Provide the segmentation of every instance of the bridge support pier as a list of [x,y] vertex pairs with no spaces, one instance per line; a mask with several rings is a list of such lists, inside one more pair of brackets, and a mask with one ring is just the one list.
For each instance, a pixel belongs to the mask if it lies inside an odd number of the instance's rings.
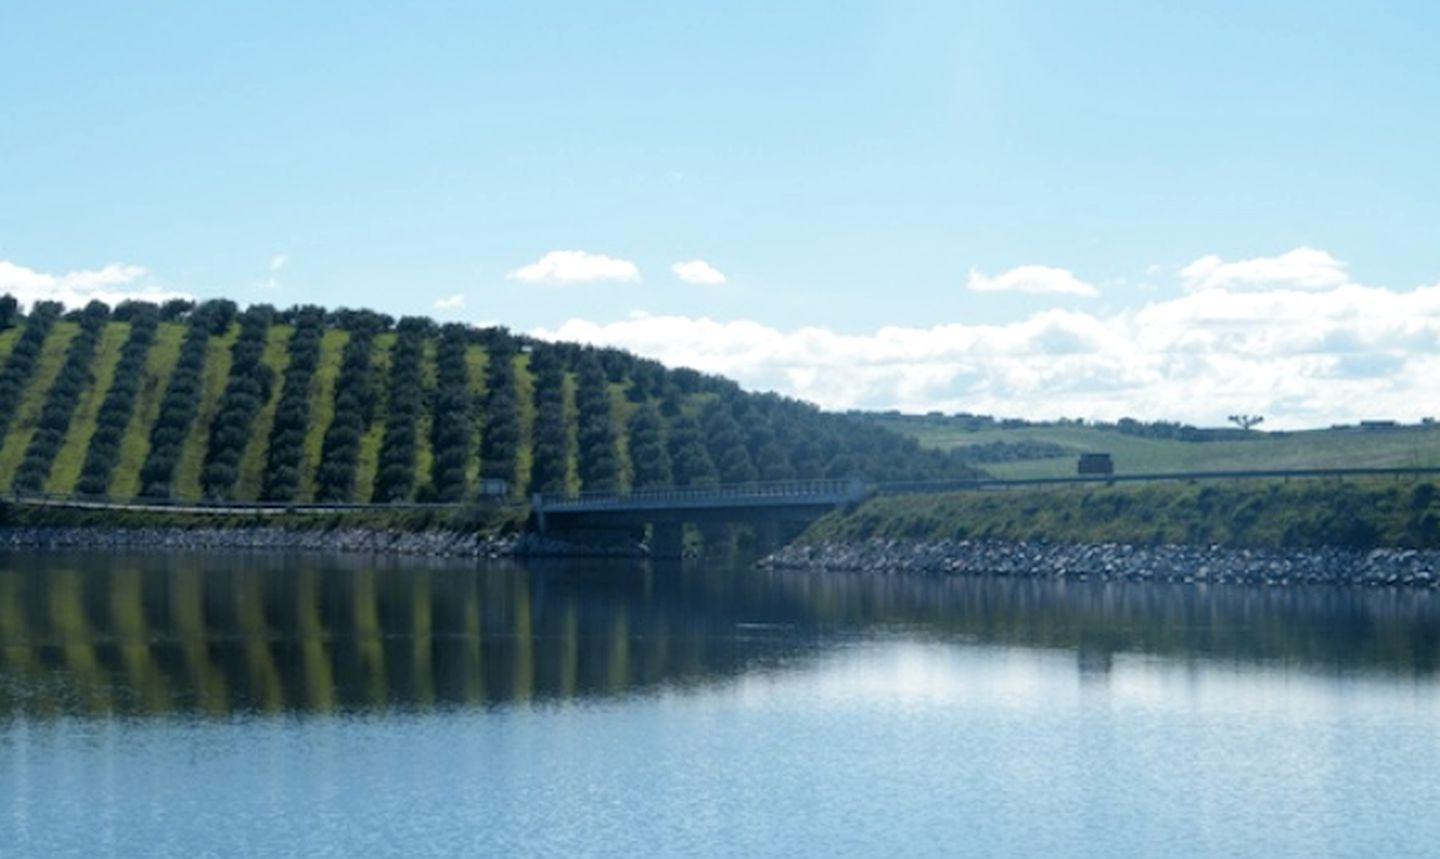
[[768,555],[776,551],[783,545],[784,539],[781,522],[777,520],[768,520],[754,523],[752,527],[755,540],[755,551],[761,555]]
[[678,559],[682,557],[684,544],[684,527],[682,523],[674,522],[657,522],[652,525],[652,534],[650,544],[650,553],[652,558],[665,559]]

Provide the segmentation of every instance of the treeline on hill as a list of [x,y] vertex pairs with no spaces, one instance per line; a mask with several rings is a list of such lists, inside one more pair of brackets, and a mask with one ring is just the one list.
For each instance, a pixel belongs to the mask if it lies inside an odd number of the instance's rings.
[[[686,369],[671,370],[623,351],[533,340],[496,327],[480,329],[415,317],[399,319],[364,310],[255,306],[242,311],[232,301],[124,303],[113,310],[98,302],[67,314],[59,304],[40,302],[26,315],[15,302],[0,299],[0,326],[10,347],[0,368],[0,436],[25,446],[14,481],[1,490],[36,492],[48,486],[52,473],[79,476],[58,491],[105,497],[115,491],[122,464],[144,497],[173,498],[186,491],[208,499],[233,499],[242,491],[271,502],[460,501],[503,494],[518,500],[533,493],[592,492],[820,478],[902,481],[969,477],[977,472],[958,455],[921,448],[917,441],[855,416],[831,414],[781,395],[744,393],[734,382]],[[104,342],[122,344],[106,389],[95,391],[97,350],[108,325],[130,326]],[[62,363],[38,375],[42,349],[61,334],[69,338]],[[29,435],[5,432],[20,413],[36,416]],[[84,454],[62,471],[54,467],[61,446]],[[242,458],[259,470],[259,483],[240,481]],[[74,428],[78,405],[87,396],[86,425]],[[267,343],[278,350],[288,337],[284,358],[267,358]]]
[[[1032,420],[1016,418],[999,418],[984,414],[930,412],[926,414],[904,414],[894,410],[882,412],[847,412],[851,417],[873,421],[897,421],[943,427],[964,432],[974,432],[1053,427],[1078,427],[1113,431],[1137,437],[1192,442],[1226,441],[1253,437],[1252,431],[1238,427],[1202,427],[1166,420],[1146,421],[1125,417],[1112,422],[1071,418],[1060,418],[1052,420]],[[972,462],[998,462],[1044,457],[1012,455],[996,449],[990,459],[971,457]],[[1272,432],[1267,435],[1276,436],[1285,434]]]

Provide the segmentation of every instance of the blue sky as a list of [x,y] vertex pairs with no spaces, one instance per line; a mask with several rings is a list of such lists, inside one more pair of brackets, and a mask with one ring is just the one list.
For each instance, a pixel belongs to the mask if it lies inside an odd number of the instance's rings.
[[[1408,419],[1440,410],[1423,386],[1440,330],[1407,333],[1406,320],[1427,319],[1439,274],[1440,6],[1421,3],[983,3],[69,4],[9,2],[0,18],[0,286],[19,292],[82,288],[366,306],[611,342],[838,406],[966,409],[1102,417],[1126,414],[1217,422],[1230,410],[1268,410],[1281,424],[1327,423],[1377,408]],[[1256,306],[1256,294],[1279,296],[1296,318],[1278,337],[1306,341],[1277,365],[1234,368],[1258,343],[1215,332],[1212,316]],[[1148,308],[1169,318],[1195,304],[1211,309],[1175,320],[1176,340],[1150,344],[1134,320]],[[1345,330],[1354,306],[1371,312],[1395,296],[1397,315]],[[1352,379],[1382,380],[1393,395],[1355,404]],[[870,373],[851,374],[827,349],[850,353]],[[1201,380],[1209,396],[1156,396]],[[1218,351],[1194,365],[1196,331]],[[1347,353],[1305,338],[1319,327]],[[1282,385],[1295,372],[1310,373],[1307,386]],[[1335,291],[1372,290],[1349,303]],[[1132,350],[1105,354],[1119,336]],[[1321,362],[1301,371],[1296,353]]]

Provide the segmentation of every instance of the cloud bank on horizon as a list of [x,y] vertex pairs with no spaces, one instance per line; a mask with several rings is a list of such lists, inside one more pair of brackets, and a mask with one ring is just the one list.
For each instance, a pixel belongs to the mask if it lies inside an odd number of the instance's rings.
[[[70,308],[82,307],[94,299],[112,306],[126,299],[159,303],[175,298],[191,299],[190,293],[163,288],[150,281],[148,271],[140,265],[110,263],[100,268],[79,270],[56,274],[42,272],[4,260],[0,260],[0,294],[11,294],[26,308],[41,300],[58,301]],[[283,266],[283,257],[277,257],[282,261],[278,267],[272,263],[272,272]]]
[[[872,333],[847,334],[820,327],[780,330],[757,321],[636,313],[623,320],[603,323],[579,318],[532,331],[535,336],[624,348],[673,366],[687,366],[733,378],[748,388],[774,390],[832,408],[965,411],[1006,416],[1167,419],[1214,426],[1236,412],[1265,414],[1268,428],[1313,427],[1368,418],[1414,420],[1440,412],[1434,380],[1440,379],[1440,283],[1404,291],[1355,283],[1342,262],[1323,250],[1301,247],[1280,255],[1228,262],[1211,254],[1175,270],[1179,295],[1104,314],[1049,307],[1005,324],[940,323],[926,328],[882,327]],[[969,289],[1092,297],[1100,291],[1064,269],[1025,265],[992,277],[971,272]]]
[[[1264,414],[1272,428],[1313,427],[1368,418],[1415,420],[1440,413],[1434,380],[1440,379],[1440,283],[1404,290],[1356,283],[1343,262],[1321,249],[1301,247],[1276,256],[1227,261],[1211,254],[1170,270],[1170,296],[1104,313],[1050,306],[998,325],[942,322],[926,327],[882,326],[872,332],[842,333],[823,327],[781,329],[757,320],[634,312],[622,320],[605,322],[576,318],[529,332],[538,337],[620,347],[662,362],[728,376],[750,389],[773,390],[830,408],[988,413],[1000,416],[1167,419],[1214,426],[1237,412]],[[53,275],[0,259],[0,293],[10,293],[27,306],[38,300],[58,300],[73,308],[97,299],[113,305],[127,299],[161,302],[192,295],[163,287],[143,266],[119,263]],[[1040,295],[1093,299],[1101,290],[1063,269],[1028,264],[993,276],[972,272],[965,288]],[[597,254],[554,252],[534,264],[535,283],[582,279],[585,272],[624,282],[640,276],[635,264]],[[696,260],[673,266],[679,280],[715,285],[725,277],[709,263]],[[436,309],[461,310],[466,298],[459,293],[436,300]],[[270,266],[272,274],[286,265],[281,255]]]

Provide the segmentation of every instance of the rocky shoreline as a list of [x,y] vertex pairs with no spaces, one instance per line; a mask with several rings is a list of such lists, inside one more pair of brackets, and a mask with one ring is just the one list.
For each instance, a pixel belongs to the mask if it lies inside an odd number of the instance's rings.
[[351,528],[335,529],[292,529],[273,527],[193,528],[0,527],[0,549],[167,550],[208,551],[235,550],[313,551],[465,558],[556,557],[643,557],[646,553],[641,545],[592,546],[573,544],[532,534],[487,537],[464,531],[443,530],[415,531]]
[[887,575],[979,576],[1084,581],[1166,582],[1271,585],[1322,584],[1430,588],[1440,587],[1440,551],[1392,548],[1368,550],[1329,548],[1262,550],[1180,545],[1143,546],[1114,544],[1070,545],[1046,543],[960,540],[914,541],[875,539],[860,543],[835,543],[816,546],[793,544],[757,562],[762,568],[855,571]]

